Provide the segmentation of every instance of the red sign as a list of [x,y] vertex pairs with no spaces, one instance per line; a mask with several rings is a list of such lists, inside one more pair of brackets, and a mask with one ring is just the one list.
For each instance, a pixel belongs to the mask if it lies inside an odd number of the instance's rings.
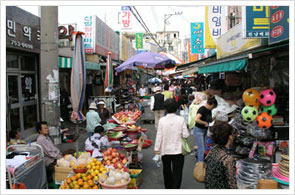
[[275,9],[279,7],[280,6],[271,6],[272,9]]
[[284,11],[282,10],[280,10],[276,12],[271,16],[271,21],[272,23],[276,23],[280,21],[284,16]]
[[271,33],[271,37],[276,38],[282,35],[284,31],[284,27],[282,26],[276,26],[276,27],[272,29]]

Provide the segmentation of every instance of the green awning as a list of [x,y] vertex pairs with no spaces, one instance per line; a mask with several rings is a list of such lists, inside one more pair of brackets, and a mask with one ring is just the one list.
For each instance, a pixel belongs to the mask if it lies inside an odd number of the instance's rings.
[[[72,68],[72,62],[73,62],[72,58],[63,57],[59,57],[59,68]],[[91,62],[86,61],[85,64],[87,70],[101,70],[100,65],[99,63]]]
[[242,58],[244,59],[240,59],[224,62],[217,63],[219,62],[217,62],[211,65],[209,65],[201,67],[198,68],[198,72],[199,74],[210,73],[225,72],[242,70],[245,69],[246,71],[248,64],[248,59],[246,58]]
[[63,57],[59,57],[58,61],[59,59],[59,68],[72,68],[72,58]]

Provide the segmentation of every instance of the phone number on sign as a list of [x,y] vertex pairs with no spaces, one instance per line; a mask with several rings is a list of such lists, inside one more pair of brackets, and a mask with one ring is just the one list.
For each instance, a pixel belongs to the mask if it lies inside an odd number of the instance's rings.
[[11,40],[11,45],[21,47],[28,49],[33,49],[33,45],[25,43],[18,42],[20,41]]

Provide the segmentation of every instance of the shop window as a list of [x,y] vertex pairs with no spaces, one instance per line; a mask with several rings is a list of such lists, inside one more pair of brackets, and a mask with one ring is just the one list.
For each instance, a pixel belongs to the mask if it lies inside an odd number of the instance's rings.
[[9,100],[11,104],[16,103],[20,102],[19,101],[18,88],[18,78],[17,76],[13,76],[9,75],[8,78],[8,90]]
[[24,128],[25,130],[28,129],[35,127],[37,123],[37,105],[33,105],[31,106],[27,106],[23,107],[24,124]]
[[16,55],[12,55],[8,54],[6,59],[7,67],[8,68],[17,68],[17,69],[19,68],[18,61],[18,57]]
[[36,84],[35,75],[33,74],[22,74],[22,95],[24,100],[27,101],[34,100],[36,99],[35,94],[36,96]]
[[21,70],[28,71],[35,71],[35,57],[31,56],[22,56],[21,59]]
[[17,109],[12,109],[11,108],[10,113],[11,129],[13,130],[18,129],[20,129],[20,117],[19,108],[15,108]]

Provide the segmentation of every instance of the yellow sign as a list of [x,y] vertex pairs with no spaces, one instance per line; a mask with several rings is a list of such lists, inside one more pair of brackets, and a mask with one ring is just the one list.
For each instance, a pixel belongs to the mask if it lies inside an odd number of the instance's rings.
[[217,38],[226,31],[226,19],[225,14],[226,10],[226,6],[206,6],[205,9],[205,48],[216,48],[216,46]]
[[227,32],[217,39],[217,43],[216,47],[217,51],[217,59],[223,58],[231,55],[245,51],[262,45],[265,43],[259,38],[254,38],[246,39],[242,37],[242,28],[241,24],[238,24]]

